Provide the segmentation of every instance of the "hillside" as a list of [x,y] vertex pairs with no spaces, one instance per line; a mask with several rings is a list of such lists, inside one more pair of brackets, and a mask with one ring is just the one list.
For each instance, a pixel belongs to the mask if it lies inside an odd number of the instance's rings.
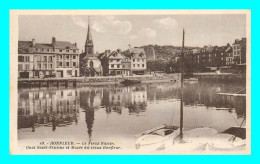
[[[156,59],[159,60],[163,60],[168,61],[172,58],[174,57],[181,52],[181,47],[175,46],[166,45],[162,46],[158,45],[147,45],[139,47],[144,49],[146,53],[147,59],[148,61]],[[191,49],[196,47],[187,47],[184,49]]]

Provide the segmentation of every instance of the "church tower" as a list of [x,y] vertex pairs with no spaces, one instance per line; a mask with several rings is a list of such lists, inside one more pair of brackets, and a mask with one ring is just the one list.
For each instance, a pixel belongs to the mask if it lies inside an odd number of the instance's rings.
[[94,47],[92,38],[90,24],[90,20],[88,16],[88,27],[87,36],[85,44],[85,52],[86,56],[93,56],[94,54]]

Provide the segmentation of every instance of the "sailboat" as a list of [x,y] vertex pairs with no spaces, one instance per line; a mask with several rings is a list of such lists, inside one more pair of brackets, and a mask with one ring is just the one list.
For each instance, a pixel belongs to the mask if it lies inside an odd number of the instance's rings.
[[183,101],[184,69],[184,56],[183,52],[184,46],[184,29],[183,31],[183,36],[181,58],[181,90],[180,113],[180,126],[174,126],[162,125],[152,129],[146,131],[137,135],[138,138],[136,142],[136,149],[148,150],[150,152],[166,151],[168,153],[173,153],[180,152],[187,153],[195,151],[220,150],[226,149],[231,150],[239,150],[245,146],[245,140],[242,139],[234,134],[228,134],[229,129],[220,133],[216,130],[212,128],[207,127],[203,127],[194,129],[187,131],[183,131]]

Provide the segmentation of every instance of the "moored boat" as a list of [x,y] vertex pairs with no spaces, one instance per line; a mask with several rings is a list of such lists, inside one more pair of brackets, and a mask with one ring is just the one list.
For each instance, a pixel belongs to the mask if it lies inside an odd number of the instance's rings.
[[126,85],[140,84],[141,82],[141,80],[135,80],[125,79],[119,83]]

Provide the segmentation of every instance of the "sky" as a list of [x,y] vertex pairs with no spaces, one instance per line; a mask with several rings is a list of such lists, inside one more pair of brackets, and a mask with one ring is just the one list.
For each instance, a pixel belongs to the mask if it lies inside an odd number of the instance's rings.
[[[95,52],[104,52],[104,50],[114,50],[118,49],[125,50],[130,46],[133,47],[137,47],[151,44],[181,46],[182,40],[182,30],[185,29],[185,46],[195,46],[202,47],[206,45],[218,46],[222,46],[228,43],[232,44],[235,39],[241,39],[242,37],[246,37],[246,15],[233,14],[235,15],[228,14],[222,15],[218,14],[189,15],[184,15],[94,15],[90,16],[90,23]],[[86,39],[88,23],[88,15],[51,15],[47,16],[35,15],[23,15],[19,17],[19,40],[28,41],[35,39],[36,43],[51,43],[52,36],[56,37],[56,41],[68,41],[72,43],[77,43],[80,53],[84,48]]]

